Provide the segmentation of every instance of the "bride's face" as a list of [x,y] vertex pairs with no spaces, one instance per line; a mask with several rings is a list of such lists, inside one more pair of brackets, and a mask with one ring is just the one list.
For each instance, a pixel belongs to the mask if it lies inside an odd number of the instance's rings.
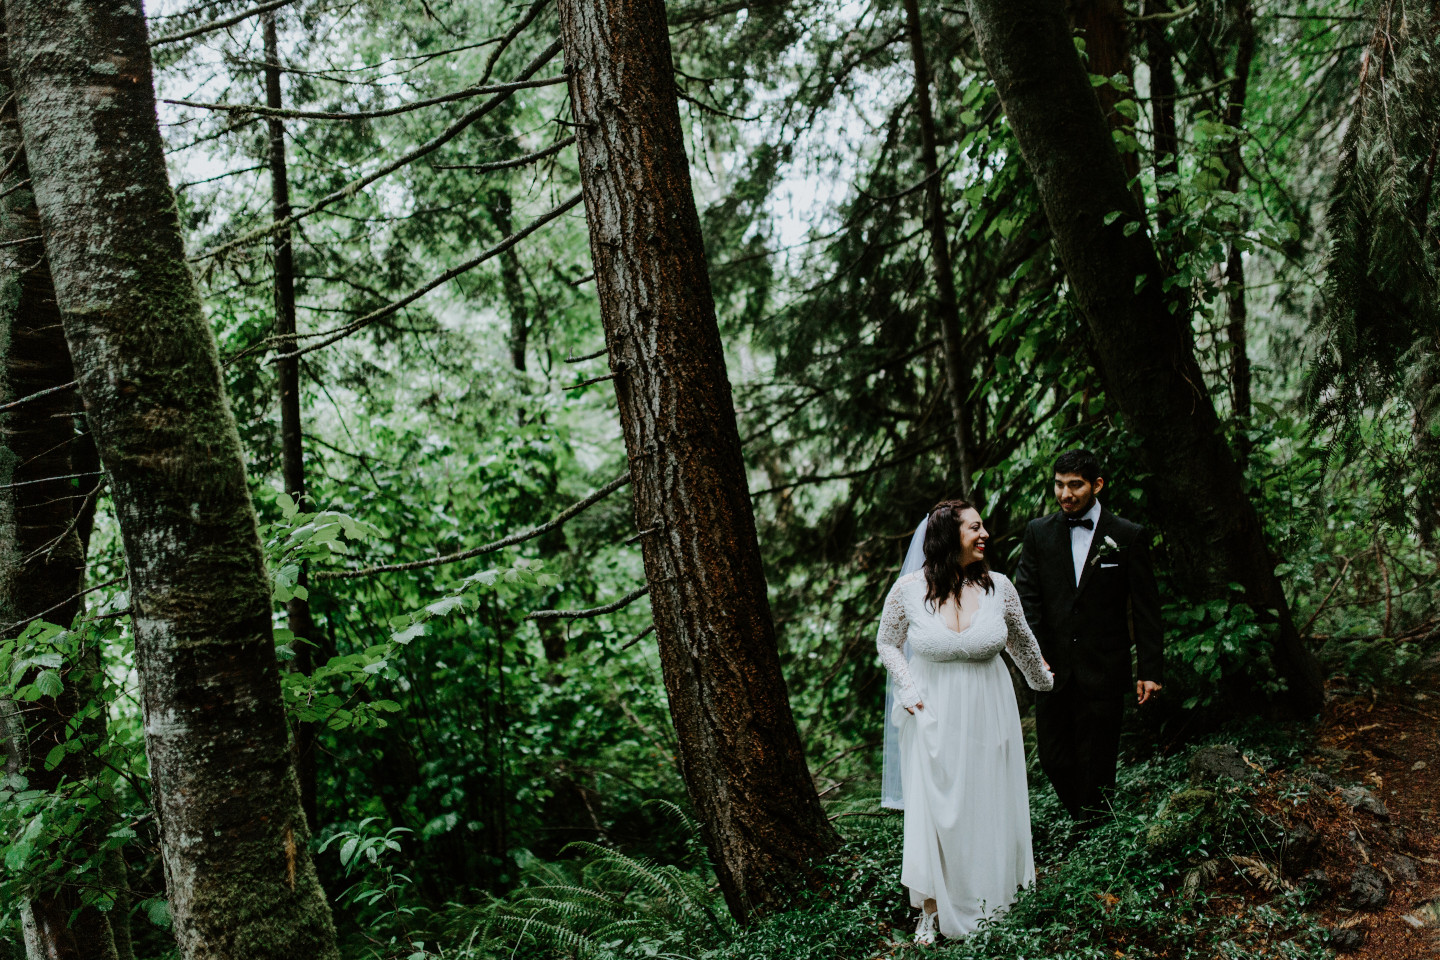
[[988,533],[978,512],[973,509],[967,509],[959,516],[962,565],[968,565],[984,559],[986,549],[988,545]]

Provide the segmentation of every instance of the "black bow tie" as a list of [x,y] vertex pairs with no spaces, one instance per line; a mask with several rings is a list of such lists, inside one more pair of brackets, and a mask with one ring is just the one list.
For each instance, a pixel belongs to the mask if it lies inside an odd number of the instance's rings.
[[1072,517],[1065,514],[1064,519],[1068,527],[1072,529],[1078,526],[1090,530],[1094,529],[1094,521],[1088,517]]

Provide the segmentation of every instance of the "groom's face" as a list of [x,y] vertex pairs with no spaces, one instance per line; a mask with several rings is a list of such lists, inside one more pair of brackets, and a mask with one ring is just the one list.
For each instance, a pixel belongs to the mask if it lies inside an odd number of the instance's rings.
[[1068,515],[1079,516],[1088,511],[1104,485],[1104,478],[1098,477],[1092,482],[1075,473],[1056,473],[1054,480],[1054,493],[1061,510]]

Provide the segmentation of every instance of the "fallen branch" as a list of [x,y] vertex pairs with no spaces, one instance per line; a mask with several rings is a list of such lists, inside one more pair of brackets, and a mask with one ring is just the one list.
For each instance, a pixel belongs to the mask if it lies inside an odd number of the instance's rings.
[[628,471],[584,499],[569,507],[547,523],[484,545],[441,557],[418,561],[377,566],[355,571],[322,571],[311,574],[314,581],[354,579],[386,572],[398,572],[415,570],[457,562],[493,552],[540,536],[554,529],[627,484],[631,479]]

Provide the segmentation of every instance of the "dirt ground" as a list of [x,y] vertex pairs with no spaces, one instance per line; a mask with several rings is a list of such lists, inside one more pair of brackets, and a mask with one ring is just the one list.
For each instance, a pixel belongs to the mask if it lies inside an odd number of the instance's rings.
[[[1393,960],[1440,957],[1440,655],[1430,657],[1408,684],[1382,689],[1353,689],[1341,678],[1331,679],[1327,704],[1311,764],[1343,783],[1362,783],[1384,806],[1383,812],[1364,802],[1357,809],[1338,791],[1323,792],[1296,808],[1292,800],[1288,820],[1298,813],[1320,837],[1310,868],[1324,870],[1334,892],[1317,907],[1321,920],[1337,930],[1336,947],[1354,957]],[[1389,888],[1383,906],[1375,906],[1384,886]],[[1368,878],[1371,904],[1363,907]],[[1285,805],[1284,797],[1275,797],[1276,807]],[[1386,877],[1387,884],[1379,885],[1377,874]],[[1358,875],[1361,891],[1353,889]]]

